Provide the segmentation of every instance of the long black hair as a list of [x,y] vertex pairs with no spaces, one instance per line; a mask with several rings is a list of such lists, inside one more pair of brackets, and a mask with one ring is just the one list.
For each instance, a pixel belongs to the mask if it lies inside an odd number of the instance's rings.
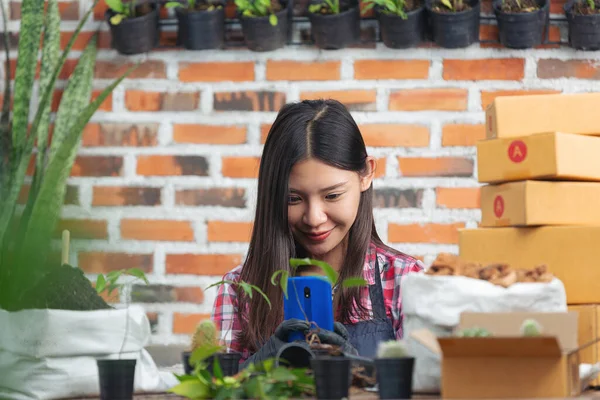
[[[270,283],[270,278],[276,270],[289,268],[289,258],[294,257],[304,257],[302,248],[296,244],[288,223],[288,182],[292,167],[298,162],[311,157],[334,167],[363,174],[368,172],[366,147],[358,126],[344,105],[334,100],[306,100],[301,102],[286,104],[279,112],[268,134],[260,163],[258,181],[258,195],[254,223],[247,256],[242,268],[241,279],[262,289],[273,303],[271,311],[261,295],[249,298],[240,290],[239,316],[244,322],[244,327],[239,337],[242,347],[254,351],[269,337],[283,318],[283,302],[280,288]],[[347,239],[347,251],[339,273],[340,280],[355,276],[362,277],[365,257],[370,241],[383,245],[376,231],[373,215],[373,185],[361,193],[357,216],[349,231]],[[336,318],[343,323],[349,323],[351,315],[357,312],[363,315],[366,311],[361,304],[359,287],[336,290],[334,298],[334,310],[340,310]]]

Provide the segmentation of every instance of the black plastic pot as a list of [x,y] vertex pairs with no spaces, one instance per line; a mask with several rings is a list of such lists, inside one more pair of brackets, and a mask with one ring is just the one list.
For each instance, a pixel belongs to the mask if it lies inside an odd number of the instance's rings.
[[[564,9],[568,23],[568,42],[570,47],[579,50],[600,50],[600,14],[581,15],[573,13],[573,8],[578,1],[570,0],[564,5]],[[586,0],[577,0],[581,2]]]
[[426,40],[426,28],[427,24],[425,8],[421,7],[406,13],[408,18],[404,19],[400,16],[391,14],[383,13],[379,10],[375,10],[378,19],[381,34],[381,38],[385,46],[391,48],[400,49],[414,47]]
[[494,0],[493,5],[494,12],[497,20],[499,36],[499,41],[504,47],[518,49],[524,49],[531,48],[541,45],[544,39],[549,20],[549,0],[535,0],[540,8],[538,10],[530,12],[504,12],[501,10],[502,0]]
[[480,0],[466,0],[465,3],[470,5],[470,9],[459,12],[438,12],[432,10],[432,0],[426,1],[426,7],[430,17],[431,31],[433,42],[440,47],[445,48],[462,48],[467,47],[474,43],[479,41],[480,15]]
[[310,360],[312,370],[313,370],[316,389],[316,395],[317,399],[328,399],[333,400],[347,398],[349,393],[349,389],[351,384],[351,360],[343,357],[318,356]]
[[290,19],[291,7],[283,3],[284,8],[275,14],[277,18],[277,25],[274,26],[270,24],[269,17],[246,17],[242,15],[239,16],[241,23],[242,31],[246,45],[250,51],[262,52],[271,51],[284,47],[287,43],[290,37],[290,30],[291,24]]
[[136,359],[113,359],[109,360],[97,360],[99,378],[100,396],[101,400],[127,400],[133,398]]
[[359,41],[360,39],[360,11],[358,6],[353,6],[348,9],[337,14],[325,14],[309,13],[309,18],[311,25],[311,33],[314,43],[317,48],[330,50],[343,49]]
[[383,358],[374,360],[378,385],[379,395],[379,399],[410,399],[412,396],[412,389],[413,373],[415,357],[406,357],[404,358]]
[[177,44],[189,50],[219,49],[223,47],[225,31],[225,16],[224,5],[223,7],[210,11],[190,11],[180,8],[175,8],[175,12],[178,20],[178,33]]
[[152,11],[142,16],[124,19],[117,25],[113,25],[109,19],[117,14],[110,9],[105,12],[105,18],[110,27],[111,37],[111,47],[115,49],[121,54],[128,55],[146,53],[150,51],[159,44],[159,15],[157,7],[154,3],[148,3]]
[[310,348],[307,342],[293,343],[293,342],[287,344],[280,348],[276,355],[275,359],[276,365],[281,365],[290,368],[310,368],[310,360],[315,357],[315,353]]
[[214,356],[210,357],[206,360],[208,365],[207,370],[213,375],[214,358],[217,357],[220,367],[224,376],[233,376],[239,372],[239,366],[241,357],[241,353],[233,352],[231,353],[219,353]]
[[191,352],[187,351],[183,352],[182,353],[182,361],[184,369],[186,375],[190,375],[193,371],[194,370],[194,366],[189,363],[190,355],[191,357]]

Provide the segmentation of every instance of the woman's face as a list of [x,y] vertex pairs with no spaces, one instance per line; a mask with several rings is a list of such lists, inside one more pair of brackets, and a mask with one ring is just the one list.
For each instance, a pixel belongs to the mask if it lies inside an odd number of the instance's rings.
[[288,221],[296,241],[313,257],[323,259],[342,243],[356,218],[361,193],[370,187],[375,169],[375,160],[369,156],[367,163],[369,170],[364,176],[352,171],[347,171],[333,167],[312,158],[299,162],[292,168],[289,179],[288,216]]

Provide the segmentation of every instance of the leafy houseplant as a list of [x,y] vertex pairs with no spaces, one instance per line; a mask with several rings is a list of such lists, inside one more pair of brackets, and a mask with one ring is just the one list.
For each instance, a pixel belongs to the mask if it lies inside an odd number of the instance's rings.
[[462,48],[467,47],[479,40],[480,16],[480,8],[481,4],[480,0],[425,0],[426,9],[430,15],[430,21],[433,40],[435,44],[443,48]]
[[245,42],[248,48],[252,51],[262,52],[269,51],[284,47],[290,38],[291,32],[292,0],[235,0],[238,16],[240,20]]
[[340,49],[345,48],[359,41],[360,37],[360,13],[358,1],[354,0],[347,0],[343,2],[339,0],[316,0],[319,2],[308,5],[308,14],[311,25],[311,33],[316,47],[323,49]]
[[225,31],[225,14],[223,1],[203,0],[198,1],[194,0],[188,0],[184,3],[175,1],[166,2],[165,7],[170,8],[174,8],[178,21],[178,34],[177,43],[187,49],[192,50],[218,49],[223,47]]
[[500,43],[505,47],[519,49],[524,49],[539,46],[543,41],[548,24],[549,18],[549,0],[493,0],[493,8],[497,19]]
[[[133,394],[134,388],[135,369],[137,362],[137,358],[129,358],[125,359],[121,358],[125,347],[129,329],[129,302],[130,294],[126,290],[134,281],[141,280],[148,284],[148,281],[143,271],[137,268],[133,268],[125,270],[117,270],[109,272],[105,275],[99,274],[95,286],[98,294],[105,292],[110,297],[116,289],[117,296],[120,292],[125,291],[126,306],[126,317],[125,330],[122,343],[118,355],[118,359],[97,359],[100,392],[101,399],[131,399]],[[125,284],[118,282],[123,275],[129,275],[135,278]]]
[[568,22],[568,42],[570,47],[579,50],[596,50],[600,49],[600,1],[594,0],[569,0],[563,6]]
[[391,340],[379,343],[375,363],[378,384],[379,386],[379,395],[381,399],[407,399],[411,398],[412,392],[412,383],[415,358],[409,355],[406,346],[402,341]]
[[127,55],[145,53],[150,51],[158,44],[159,36],[159,11],[155,2],[151,0],[131,0],[127,1],[119,0],[105,0],[108,7],[105,14],[105,18],[110,28],[112,40],[112,47],[116,49],[119,53]]
[[363,10],[363,14],[374,7],[378,19],[383,43],[390,48],[405,48],[414,47],[426,39],[426,16],[423,4],[420,0],[365,0],[366,7]]

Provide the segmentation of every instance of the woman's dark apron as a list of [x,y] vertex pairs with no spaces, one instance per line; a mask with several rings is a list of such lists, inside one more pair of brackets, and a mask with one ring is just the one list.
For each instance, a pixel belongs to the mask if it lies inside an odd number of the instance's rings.
[[374,358],[376,354],[378,344],[382,341],[394,340],[396,339],[391,320],[387,316],[386,312],[378,259],[376,255],[375,260],[375,269],[374,284],[369,286],[369,293],[372,305],[373,319],[345,325],[349,335],[349,341],[356,349],[361,357]]

